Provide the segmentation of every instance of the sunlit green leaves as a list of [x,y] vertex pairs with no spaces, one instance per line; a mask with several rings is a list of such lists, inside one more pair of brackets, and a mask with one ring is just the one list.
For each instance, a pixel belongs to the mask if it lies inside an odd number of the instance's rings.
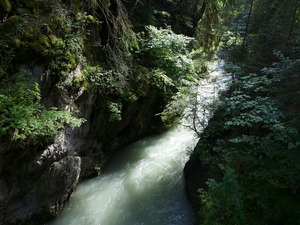
[[246,223],[244,203],[242,197],[241,187],[238,181],[238,177],[235,171],[231,168],[220,164],[220,167],[224,174],[223,179],[219,182],[214,179],[208,179],[207,184],[210,190],[209,193],[199,189],[201,199],[203,204],[204,204],[203,213],[205,216],[202,224],[206,225],[210,225],[212,224],[216,225],[233,224],[241,224]]
[[122,110],[122,105],[121,103],[117,103],[109,101],[106,103],[106,107],[109,113],[109,119],[108,117],[109,122],[116,122],[121,120],[122,118],[122,114],[121,116]]
[[226,109],[226,113],[233,115],[233,117],[225,123],[225,128],[229,128],[232,126],[250,126],[248,127],[256,126],[259,124],[264,127],[271,127],[271,125],[278,123],[283,117],[282,113],[278,109],[274,101],[267,97],[258,97],[252,100],[253,99],[246,100],[242,98],[248,95],[239,95],[225,99]]
[[185,79],[188,80],[194,80],[193,75],[195,74],[194,63],[188,51],[188,44],[194,39],[183,35],[176,34],[170,29],[159,29],[153,26],[147,26],[148,36],[145,36],[140,39],[141,47],[138,53],[142,54],[146,57],[152,61],[149,62],[151,67],[159,69],[164,70],[166,75],[172,79],[177,85],[181,85],[181,80]]
[[41,138],[52,138],[61,130],[66,126],[77,127],[81,125],[84,121],[84,119],[79,119],[75,117],[77,111],[70,112],[64,109],[60,110],[54,107],[47,110],[40,102],[41,97],[38,83],[31,83],[26,80],[21,80],[13,84],[9,84],[6,88],[2,89],[0,93],[0,136],[7,136],[14,140],[19,140],[35,142],[41,141]]
[[[299,131],[294,125],[298,119],[291,120],[283,109],[282,103],[278,99],[278,86],[286,82],[295,82],[298,76],[294,73],[299,67],[296,61],[281,57],[281,61],[274,64],[272,68],[264,68],[261,73],[246,73],[239,67],[230,64],[229,69],[235,74],[233,84],[208,127],[205,131],[198,145],[199,155],[202,161],[210,164],[212,172],[211,179],[207,181],[208,192],[202,190],[200,195],[203,207],[204,224],[267,224],[271,222],[282,222],[284,217],[292,218],[288,224],[295,224],[300,218],[298,213],[300,206],[296,204],[300,187],[299,165],[300,161],[300,136]],[[290,210],[285,210],[285,205],[290,205]],[[238,190],[238,192],[227,188],[229,183],[232,189]],[[293,89],[290,94],[298,95]],[[285,195],[285,201],[281,196]],[[292,210],[293,206],[298,210]]]

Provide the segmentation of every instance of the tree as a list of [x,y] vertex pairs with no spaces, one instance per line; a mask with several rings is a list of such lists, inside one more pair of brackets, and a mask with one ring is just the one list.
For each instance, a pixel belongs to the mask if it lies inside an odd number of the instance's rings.
[[53,138],[58,132],[67,126],[74,127],[80,126],[85,120],[76,117],[76,111],[71,112],[64,109],[58,109],[54,107],[48,109],[40,103],[41,98],[39,85],[29,80],[18,74],[10,78],[10,82],[6,80],[6,86],[1,89],[0,94],[0,138],[7,137],[14,141],[18,140],[24,143],[36,143],[44,141],[43,139]]
[[246,50],[245,49],[246,41],[248,33],[249,26],[251,14],[252,12],[254,0],[251,0],[250,4],[249,11],[247,19],[245,31],[242,45],[242,51]]

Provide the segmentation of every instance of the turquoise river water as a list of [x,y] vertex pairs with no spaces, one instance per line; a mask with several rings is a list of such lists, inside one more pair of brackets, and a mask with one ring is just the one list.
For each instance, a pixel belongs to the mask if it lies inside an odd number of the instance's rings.
[[[179,125],[179,126],[162,134],[148,137],[128,146],[124,149],[118,152],[112,159],[102,175],[84,182],[80,184],[72,195],[70,201],[66,206],[62,214],[47,225],[193,225],[194,213],[185,193],[183,169],[189,157],[190,153],[199,139],[192,130]],[[223,62],[221,61],[215,65],[215,70],[211,71],[214,82],[210,82],[206,81],[199,85],[199,98],[205,97],[209,102],[214,99],[218,90],[224,88],[224,81],[227,80],[222,69]]]

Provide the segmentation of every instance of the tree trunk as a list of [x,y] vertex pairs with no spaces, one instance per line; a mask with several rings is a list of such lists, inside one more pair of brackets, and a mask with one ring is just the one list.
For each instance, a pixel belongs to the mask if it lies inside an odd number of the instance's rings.
[[247,38],[248,34],[248,32],[250,20],[251,15],[253,6],[254,0],[251,0],[250,7],[247,20],[246,26],[245,33],[242,45],[242,52],[244,52]]
[[297,11],[299,4],[299,0],[296,0],[295,8],[294,11],[292,21],[290,30],[289,35],[289,39],[293,34],[294,26],[296,19]]
[[193,25],[194,29],[196,29],[199,21],[202,19],[205,12],[205,11],[207,4],[206,2],[203,2],[202,6],[199,12],[197,17],[193,20]]

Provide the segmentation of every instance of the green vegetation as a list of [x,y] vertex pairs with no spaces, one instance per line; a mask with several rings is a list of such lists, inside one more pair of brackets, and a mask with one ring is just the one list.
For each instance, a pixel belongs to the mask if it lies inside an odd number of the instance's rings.
[[5,10],[3,11],[10,12],[12,7],[10,1],[8,0],[1,0],[0,2],[0,6]]
[[52,77],[59,77],[59,82],[57,86],[64,87],[68,81],[68,74],[75,69],[78,64],[84,64],[85,60],[83,56],[83,41],[89,33],[83,32],[85,27],[90,23],[94,23],[91,16],[79,13],[72,15],[56,2],[50,6],[45,2],[36,3],[28,1],[22,3],[12,10],[15,15],[11,15],[1,26],[0,32],[2,36],[1,43],[0,74],[1,98],[0,102],[1,130],[0,134],[1,138],[8,137],[13,140],[28,144],[39,143],[52,138],[61,130],[68,126],[80,126],[84,120],[76,118],[77,111],[70,112],[64,109],[59,110],[57,106],[47,107],[41,103],[42,97],[39,85],[35,82],[31,71],[26,72],[21,70],[22,63],[26,64],[32,61],[37,65],[41,65],[50,71]]
[[[289,71],[299,71],[300,63],[294,62],[284,63],[278,67],[265,69],[263,74],[248,74],[242,73],[224,98],[222,103],[203,135],[197,147],[197,151],[202,161],[210,164],[212,169],[211,174],[212,178],[207,181],[209,192],[201,191],[201,197],[203,205],[204,224],[253,224],[267,224],[271,222],[286,222],[283,224],[296,224],[300,218],[299,211],[300,207],[298,193],[300,180],[298,175],[300,159],[299,155],[300,139],[300,134],[294,123],[281,108],[281,103],[278,99],[267,96],[278,95],[277,90],[274,86],[292,79],[299,79],[299,75]],[[281,98],[286,94],[280,93]]]
[[300,147],[299,93],[298,89],[300,77],[299,48],[299,1],[293,1],[250,0],[245,2],[244,10],[238,15],[232,26],[229,36],[223,37],[224,49],[229,52],[228,58],[235,63],[227,63],[226,70],[232,74],[234,80],[229,90],[221,96],[221,102],[218,108],[201,137],[194,154],[202,163],[209,165],[210,169],[206,186],[199,189],[199,195],[200,212],[202,220],[198,224],[236,224],[296,224],[300,223],[299,173],[300,157],[299,153]]
[[[133,1],[123,2],[118,0],[112,1],[99,1],[95,0],[82,3],[75,1],[64,2],[59,0],[48,1],[22,0],[13,4],[9,1],[1,1],[1,12],[0,16],[3,23],[0,29],[1,39],[0,86],[2,87],[15,78],[9,79],[19,72],[20,66],[33,63],[44,68],[44,73],[48,73],[55,82],[55,86],[67,94],[84,85],[85,91],[97,90],[103,101],[102,107],[107,113],[110,122],[122,120],[122,106],[127,103],[137,101],[140,97],[144,97],[153,88],[159,91],[162,105],[166,105],[179,90],[178,96],[187,94],[183,87],[195,81],[206,72],[204,52],[193,48],[201,46],[205,51],[212,46],[218,46],[221,31],[216,34],[213,30],[224,25],[220,20],[225,14],[220,9],[228,10],[229,5],[237,2],[213,1],[188,1],[191,7],[185,8],[186,3],[178,1]],[[163,120],[170,125],[182,112],[183,106],[179,109],[173,109],[177,103],[171,103],[162,115]],[[41,106],[45,112],[51,110],[51,105],[46,107]],[[156,113],[160,113],[163,109],[159,105]],[[29,82],[24,79],[24,86],[30,86]],[[196,36],[196,38],[189,37],[184,35]],[[56,108],[64,106],[52,105]],[[42,92],[41,101],[44,97]],[[145,12],[145,3],[147,7]]]
[[36,143],[45,139],[53,137],[58,131],[63,129],[66,125],[73,127],[78,126],[85,121],[82,119],[75,118],[76,111],[70,112],[64,109],[60,110],[54,107],[47,109],[40,102],[41,97],[40,94],[40,89],[38,84],[31,81],[27,81],[17,76],[13,83],[7,82],[7,86],[0,91],[0,136],[5,136],[9,137],[13,140],[20,140],[24,143],[32,142]]
[[[34,84],[33,77],[42,75],[30,75],[36,66],[43,68],[41,73],[46,74],[53,83],[54,88],[68,95],[75,92],[83,86],[86,92],[96,91],[101,99],[101,106],[107,117],[109,123],[121,121],[123,106],[146,96],[149,92],[156,90],[161,98],[161,105],[157,106],[156,112],[159,113],[163,110],[162,106],[167,104],[178,90],[180,86],[185,86],[188,81],[195,81],[197,76],[201,73],[204,66],[200,62],[196,67],[194,62],[202,57],[190,55],[193,38],[174,33],[170,27],[158,28],[150,24],[160,25],[161,19],[157,18],[142,24],[141,32],[134,32],[134,27],[140,27],[140,23],[133,27],[128,17],[128,5],[119,1],[90,1],[81,4],[77,1],[63,2],[58,0],[48,1],[23,0],[11,5],[9,1],[2,1],[0,7],[3,12],[0,16],[3,22],[0,27],[1,41],[0,57],[1,114],[2,118],[1,125],[1,136],[9,135],[13,139],[22,139],[28,143],[37,142],[43,137],[53,138],[56,133],[66,125],[77,126],[84,120],[75,118],[73,113],[61,110],[65,105],[50,104],[46,106],[42,104],[46,97]],[[155,8],[164,8],[166,5],[156,2],[151,2]],[[30,70],[27,75],[20,71],[25,64]],[[172,16],[180,9],[178,5],[176,10],[171,14],[167,12],[163,15]],[[149,7],[151,13],[157,15],[158,11]],[[133,9],[138,11],[143,6],[136,2],[138,6]]]
[[[180,34],[175,34],[170,28],[162,29],[163,28],[158,29],[153,26],[146,26],[147,33],[140,33],[139,37],[140,46],[139,51],[136,51],[143,65],[149,69],[146,72],[146,76],[149,80],[152,86],[154,86],[160,90],[168,100],[168,103],[163,112],[159,113],[164,123],[169,126],[173,126],[182,115],[184,110],[187,105],[187,97],[192,93],[191,90],[194,83],[196,81],[205,74],[206,70],[205,60],[201,63],[202,56],[197,55],[197,51],[192,49],[195,39]],[[173,90],[177,91],[175,95]]]
[[179,35],[175,34],[169,29],[158,29],[153,26],[146,27],[148,33],[148,37],[142,38],[141,41],[141,47],[139,53],[143,53],[145,60],[148,60],[151,67],[165,71],[166,75],[172,79],[175,84],[180,85],[183,79],[190,80],[194,80],[194,65],[193,61],[188,53],[187,49],[188,45],[193,39],[183,35]]
[[[74,127],[79,126],[85,121],[76,117],[77,112],[64,110],[69,102],[46,102],[48,92],[57,94],[52,98],[73,97],[83,92],[97,96],[97,107],[104,115],[108,124],[121,123],[127,106],[155,96],[159,101],[153,113],[160,117],[166,125],[172,126],[182,114],[187,103],[186,96],[193,94],[192,83],[207,74],[207,63],[222,46],[228,57],[227,69],[233,76],[233,83],[229,91],[223,94],[221,103],[203,134],[194,154],[204,163],[210,164],[210,178],[207,182],[207,188],[200,189],[202,224],[299,224],[299,164],[300,133],[299,112],[299,50],[300,36],[299,0],[257,0],[147,0],[131,1],[111,0],[107,1],[93,0],[88,1],[34,0],[0,0],[0,138],[27,144],[37,144],[46,139],[51,141],[58,132],[69,126]],[[190,96],[195,105],[203,103]],[[194,110],[190,116],[198,123]],[[47,76],[47,84],[38,81]],[[33,70],[38,67],[43,69],[38,74]],[[29,68],[27,73],[21,68]],[[74,100],[72,107],[78,103]]]

